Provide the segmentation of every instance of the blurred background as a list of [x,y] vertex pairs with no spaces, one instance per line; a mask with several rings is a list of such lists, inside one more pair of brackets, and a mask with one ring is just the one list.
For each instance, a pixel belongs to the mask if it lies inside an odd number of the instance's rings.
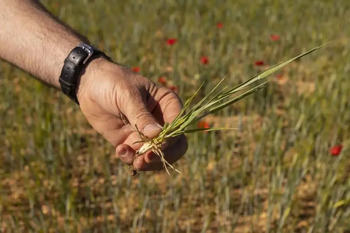
[[350,0],[331,1],[278,0],[194,1],[147,1],[43,0],[44,5],[55,15],[85,36],[114,60],[151,79],[176,91],[183,100],[192,95],[202,82],[207,81],[199,98],[204,96],[223,76],[228,75],[227,85],[234,86],[273,65],[333,39],[330,45],[290,65],[271,77],[272,82],[267,87],[213,116],[207,117],[195,127],[221,126],[240,128],[234,131],[210,132],[188,135],[189,149],[185,156],[174,165],[183,173],[169,176],[163,171],[142,173],[135,177],[130,176],[128,170],[114,155],[114,149],[90,127],[77,106],[57,90],[49,88],[4,61],[0,61],[0,232],[249,232],[350,232],[350,161],[348,161],[350,149],[350,52],[349,48]]

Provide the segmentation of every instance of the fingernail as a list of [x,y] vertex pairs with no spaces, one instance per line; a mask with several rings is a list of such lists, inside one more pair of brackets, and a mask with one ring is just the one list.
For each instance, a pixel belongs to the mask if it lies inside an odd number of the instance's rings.
[[137,175],[137,171],[133,169],[132,168],[129,172],[130,175],[132,176],[136,176]]
[[146,126],[145,126],[143,130],[143,133],[150,133],[156,131],[160,131],[162,129],[161,125],[157,124],[150,124]]
[[126,155],[127,151],[125,148],[123,148],[119,150],[118,154],[121,156],[122,156]]

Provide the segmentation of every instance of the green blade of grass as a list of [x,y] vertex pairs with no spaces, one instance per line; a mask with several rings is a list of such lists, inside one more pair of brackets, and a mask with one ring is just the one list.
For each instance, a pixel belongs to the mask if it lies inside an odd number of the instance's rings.
[[267,77],[273,73],[279,70],[292,62],[301,58],[313,52],[322,48],[328,44],[331,42],[329,42],[322,45],[311,49],[286,61],[284,62],[282,62],[266,70],[252,78],[233,88],[226,93],[225,94],[229,95],[235,93],[252,84],[258,81]]
[[246,91],[234,98],[208,110],[208,112],[203,115],[198,117],[198,120],[204,117],[209,114],[216,112],[236,102],[241,99],[255,92],[259,89],[261,88],[269,82],[270,81],[266,81]]
[[216,131],[231,130],[238,130],[238,128],[225,128],[221,127],[223,128],[201,128],[191,129],[180,131],[175,132],[172,134],[167,135],[166,138],[176,137],[182,135],[180,134],[189,133],[194,133],[203,131],[208,132]]

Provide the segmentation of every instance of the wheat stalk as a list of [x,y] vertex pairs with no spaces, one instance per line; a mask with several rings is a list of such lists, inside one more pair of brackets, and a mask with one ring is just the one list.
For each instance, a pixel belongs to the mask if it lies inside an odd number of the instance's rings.
[[264,87],[269,81],[267,77],[290,63],[315,51],[325,46],[326,44],[319,46],[272,67],[266,70],[254,77],[230,89],[224,86],[220,91],[222,84],[226,77],[222,78],[218,84],[202,99],[191,107],[194,98],[202,87],[204,82],[196,91],[185,103],[181,111],[175,119],[170,123],[165,123],[162,130],[156,138],[148,138],[139,131],[135,125],[135,127],[140,137],[140,141],[134,143],[144,143],[141,148],[137,151],[137,155],[141,155],[149,151],[151,151],[159,156],[167,173],[170,174],[168,168],[169,167],[180,173],[180,172],[167,162],[162,151],[162,147],[166,140],[170,138],[176,137],[185,133],[192,133],[202,131],[217,131],[231,129],[233,128],[204,128],[187,129],[190,125],[208,115],[216,112],[226,107],[251,94]]

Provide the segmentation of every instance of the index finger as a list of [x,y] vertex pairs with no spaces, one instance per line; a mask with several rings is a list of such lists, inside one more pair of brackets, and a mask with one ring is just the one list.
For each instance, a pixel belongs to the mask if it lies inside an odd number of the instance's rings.
[[163,118],[164,122],[169,123],[173,121],[178,115],[182,109],[182,105],[181,100],[178,95],[174,92],[166,88],[162,87],[162,91],[160,92],[164,92],[164,96],[160,99],[159,103],[159,107],[162,114],[163,114]]

